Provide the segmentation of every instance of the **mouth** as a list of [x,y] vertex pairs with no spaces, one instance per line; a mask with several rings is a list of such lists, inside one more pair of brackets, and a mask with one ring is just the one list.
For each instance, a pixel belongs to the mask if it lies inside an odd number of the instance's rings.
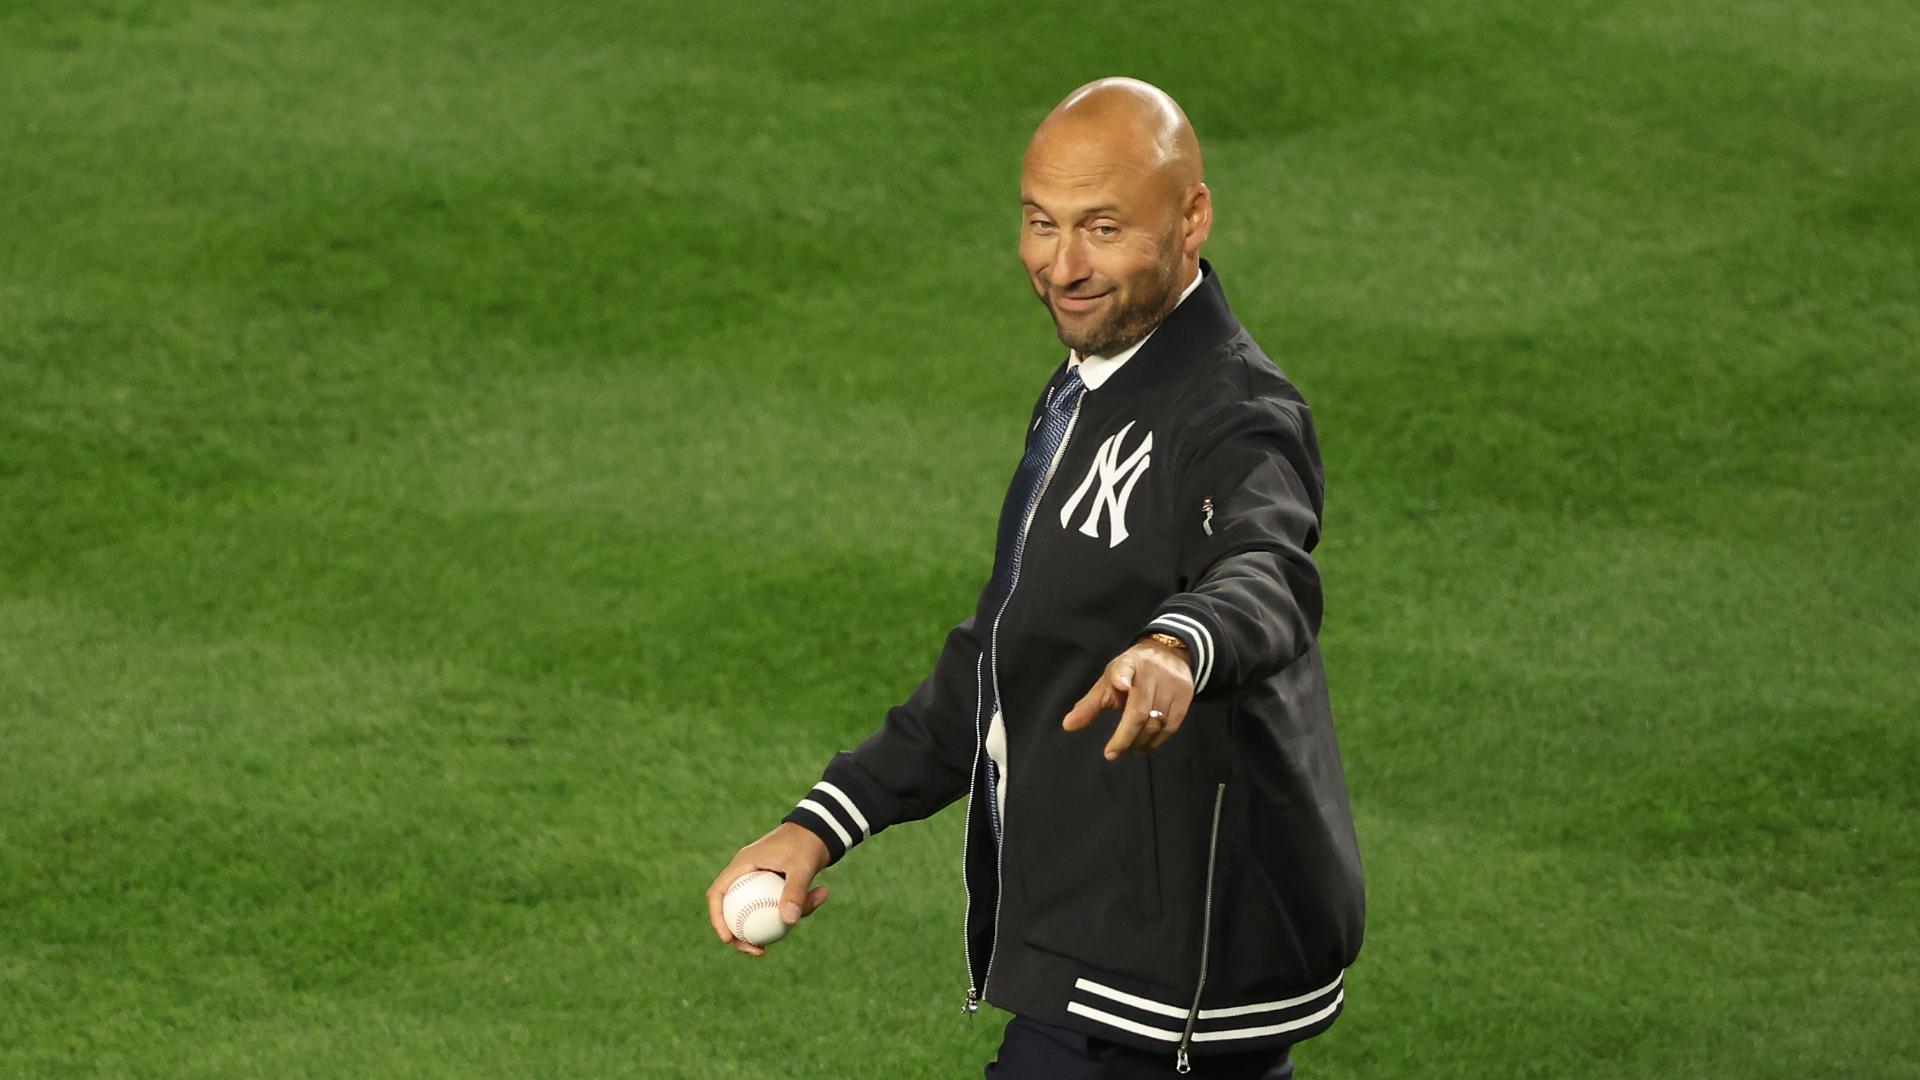
[[1076,297],[1056,294],[1053,298],[1054,307],[1058,310],[1075,313],[1079,313],[1088,311],[1095,307],[1110,294],[1110,291],[1084,297]]

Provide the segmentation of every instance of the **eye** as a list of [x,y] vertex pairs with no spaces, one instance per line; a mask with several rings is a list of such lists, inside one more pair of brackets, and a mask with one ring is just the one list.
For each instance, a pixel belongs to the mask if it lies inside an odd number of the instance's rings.
[[1029,227],[1032,232],[1045,234],[1052,231],[1054,227],[1053,222],[1043,219],[1036,218],[1029,221]]
[[1093,227],[1092,231],[1097,235],[1104,238],[1111,238],[1120,235],[1120,228],[1111,224],[1101,224]]

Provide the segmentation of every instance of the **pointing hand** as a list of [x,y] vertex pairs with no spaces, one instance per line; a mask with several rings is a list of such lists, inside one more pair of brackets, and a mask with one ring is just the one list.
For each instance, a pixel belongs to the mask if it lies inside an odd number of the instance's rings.
[[1194,696],[1191,668],[1185,652],[1146,637],[1110,662],[1100,677],[1063,718],[1062,729],[1071,732],[1085,728],[1101,713],[1118,709],[1125,710],[1115,731],[1104,748],[1105,758],[1112,762],[1128,749],[1145,754],[1161,746],[1179,729]]

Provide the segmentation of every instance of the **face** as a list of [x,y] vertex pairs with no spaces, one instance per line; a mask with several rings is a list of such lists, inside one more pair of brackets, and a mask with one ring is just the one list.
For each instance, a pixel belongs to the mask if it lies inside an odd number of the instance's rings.
[[1051,314],[1061,341],[1083,357],[1116,353],[1149,334],[1173,307],[1194,273],[1188,255],[1180,194],[1167,192],[1164,178],[1151,169],[1138,168],[1097,145],[1068,145],[1061,147],[1035,145],[1022,173],[1022,225],[1020,254],[1036,293]]

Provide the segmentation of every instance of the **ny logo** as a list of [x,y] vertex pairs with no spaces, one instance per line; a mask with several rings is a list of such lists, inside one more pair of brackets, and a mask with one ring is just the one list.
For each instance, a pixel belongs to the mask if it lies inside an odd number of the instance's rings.
[[1086,476],[1062,508],[1060,518],[1062,528],[1066,528],[1083,498],[1099,482],[1088,514],[1078,531],[1089,537],[1099,537],[1098,522],[1103,509],[1107,511],[1111,525],[1110,547],[1116,547],[1129,536],[1125,522],[1126,508],[1132,491],[1150,464],[1150,452],[1153,439],[1150,431],[1125,460],[1121,461],[1121,445],[1135,423],[1130,422],[1100,446]]

